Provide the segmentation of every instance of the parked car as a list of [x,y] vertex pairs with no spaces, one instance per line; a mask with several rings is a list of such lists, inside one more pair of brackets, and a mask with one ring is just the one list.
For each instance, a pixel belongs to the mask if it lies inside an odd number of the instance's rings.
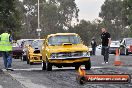
[[95,48],[99,49],[102,49],[102,45],[99,45]]
[[120,41],[111,41],[110,48],[109,49],[109,53],[112,54],[116,54],[116,48],[117,50],[120,46]]
[[27,52],[27,58],[28,56],[27,60],[27,64],[33,65],[31,64],[38,62],[42,62],[42,56],[40,52],[41,47],[44,41],[44,39],[36,39],[38,40],[34,40],[31,45],[29,45]]
[[45,42],[42,46],[42,51],[41,49],[42,57],[42,70],[52,71],[50,70],[52,70],[52,66],[57,66],[58,68],[72,66],[73,68],[74,66],[76,70],[77,69],[81,66],[79,65],[85,65],[85,68],[88,70],[90,70],[91,67],[90,54],[87,46],[84,45],[81,39],[78,34],[74,33],[58,33],[56,34],[51,34],[46,37]]
[[28,49],[26,48],[30,47],[28,46],[32,44],[31,43],[35,40],[33,39],[21,39],[17,41],[20,47],[21,46],[23,50],[22,59],[22,61],[26,61],[27,59],[27,51]]
[[121,40],[120,49],[120,54],[128,55],[132,53],[130,49],[130,47],[132,44],[132,38],[123,38],[122,42]]
[[91,46],[87,47],[89,48],[90,55],[92,55],[92,47]]
[[12,54],[13,58],[18,59],[20,58],[21,60],[23,52],[22,46],[21,48],[18,44],[19,43],[13,43],[12,45],[13,51],[12,49]]

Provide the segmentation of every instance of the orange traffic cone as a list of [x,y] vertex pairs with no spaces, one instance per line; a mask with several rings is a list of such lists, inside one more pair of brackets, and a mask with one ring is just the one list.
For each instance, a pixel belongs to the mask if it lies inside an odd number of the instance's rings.
[[119,55],[118,49],[116,49],[116,53],[114,65],[116,66],[120,66],[121,64],[120,56]]

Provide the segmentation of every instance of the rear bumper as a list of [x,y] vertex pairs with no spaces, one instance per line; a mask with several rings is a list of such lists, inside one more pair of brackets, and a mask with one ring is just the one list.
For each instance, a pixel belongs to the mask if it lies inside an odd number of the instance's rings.
[[110,47],[109,50],[110,55],[111,54],[115,54],[116,53],[116,49],[120,48],[118,47]]

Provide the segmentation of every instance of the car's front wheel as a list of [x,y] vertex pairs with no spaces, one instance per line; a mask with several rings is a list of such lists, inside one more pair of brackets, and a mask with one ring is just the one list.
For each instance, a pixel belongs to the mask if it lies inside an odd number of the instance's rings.
[[42,70],[46,70],[46,64],[43,60],[42,63]]
[[48,71],[52,71],[52,66],[50,62],[46,61],[46,70]]
[[28,63],[31,65],[33,65],[33,62]]
[[125,55],[129,55],[128,50],[129,49],[125,49]]
[[22,56],[22,61],[26,61],[27,60],[27,56]]
[[81,65],[76,65],[75,68],[75,70],[78,70],[80,66]]
[[29,59],[27,59],[27,64],[29,64]]
[[86,70],[90,70],[91,68],[91,60],[87,61],[85,64],[85,68]]

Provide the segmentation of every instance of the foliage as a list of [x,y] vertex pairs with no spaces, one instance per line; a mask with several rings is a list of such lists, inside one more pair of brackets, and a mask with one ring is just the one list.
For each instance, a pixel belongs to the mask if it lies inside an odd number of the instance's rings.
[[132,38],[132,0],[123,0],[124,7],[123,11],[125,14],[126,25],[128,25],[130,29],[130,35]]
[[[78,11],[79,11],[76,5],[75,0],[40,0],[40,27],[42,30],[41,35],[44,35],[40,37],[42,37],[48,34],[53,33],[61,32],[65,32],[65,30],[68,30],[71,25],[71,22],[73,18],[77,19],[78,15]],[[28,29],[28,34],[29,32],[31,36],[28,37],[37,37],[36,28],[37,30],[37,3],[39,3],[35,0],[24,0],[23,5],[25,8],[27,12],[26,11],[25,18],[25,24],[27,24],[23,26],[24,29]]]
[[[128,37],[129,31],[130,30],[126,29],[126,21],[124,9],[124,4],[122,0],[106,0],[103,5],[102,5],[100,14],[99,15],[103,20],[104,27],[106,27],[112,36],[113,41],[114,40],[118,40],[122,38],[123,37]],[[124,34],[127,33],[127,36]]]
[[0,23],[0,33],[4,32],[5,30],[9,31],[8,30],[12,31],[13,34],[16,33],[14,32],[19,30],[21,26],[20,15],[19,11],[16,6],[16,4],[17,0],[0,0],[0,20],[1,18]]
[[100,35],[101,31],[100,28],[100,24],[96,21],[93,22],[82,20],[81,19],[80,23],[75,26],[68,31],[69,32],[71,32],[79,34],[86,45],[89,45],[91,41],[92,38],[96,38],[95,39],[99,44],[100,42]]

